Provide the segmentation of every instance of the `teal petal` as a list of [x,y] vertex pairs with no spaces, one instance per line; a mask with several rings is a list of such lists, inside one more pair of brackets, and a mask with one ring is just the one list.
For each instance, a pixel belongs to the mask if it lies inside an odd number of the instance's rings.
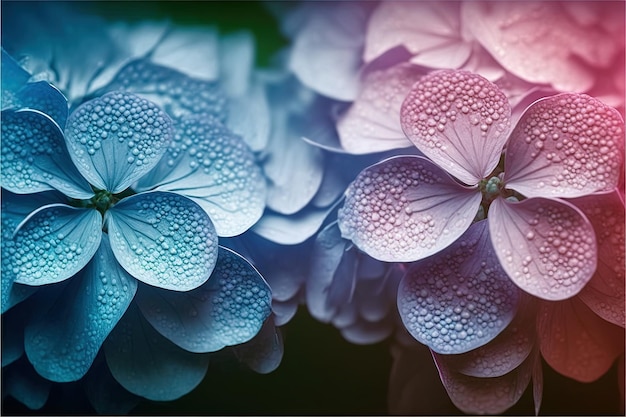
[[114,378],[126,389],[132,393],[156,401],[170,401],[178,398],[194,389],[203,379],[208,368],[209,355],[191,353],[180,348],[159,334],[142,316],[138,308],[133,303],[103,345],[108,366]]
[[25,331],[25,348],[29,359],[39,374],[48,379],[57,382],[76,381],[85,375],[93,362],[103,342],[127,309],[135,294],[138,282],[117,264],[106,237],[101,240],[100,247],[90,263],[74,277],[70,280],[61,297],[47,310],[30,322]]
[[217,264],[210,279],[200,287],[188,292],[173,292],[151,287],[141,287],[137,299],[137,303],[147,320],[164,336],[185,350],[198,353],[213,352],[229,346],[247,342],[258,333],[271,311],[271,290],[266,282],[253,266],[240,255],[224,247],[220,247]]
[[257,222],[261,216],[265,207],[266,185],[261,169],[257,164],[254,155],[241,138],[235,135],[227,128],[214,118],[208,117],[189,117],[183,119],[177,124],[174,138],[167,152],[155,169],[142,178],[135,189],[140,190],[153,189],[172,192],[186,196],[193,200],[207,212],[214,224],[219,236],[233,236],[241,234]]
[[111,374],[103,354],[97,358],[87,374],[82,381],[86,395],[91,405],[99,415],[127,415],[136,406],[141,402],[141,398],[131,393],[119,384]]
[[135,278],[150,285],[177,291],[187,291],[198,287],[208,280],[215,266],[218,253],[217,235],[211,220],[201,207],[186,197],[171,193],[157,191],[138,194],[122,200],[107,212],[107,223],[112,249],[119,263]]
[[19,98],[21,107],[39,110],[49,116],[63,129],[66,123],[68,115],[68,102],[66,98],[56,87],[45,81],[39,81],[26,84],[19,92]]
[[2,183],[2,187],[14,193],[25,194],[56,189],[71,197],[79,199],[90,199],[93,195],[91,188],[73,164],[66,147],[62,131],[54,120],[39,111],[26,109],[17,111],[7,110],[2,112],[2,140],[1,147],[2,159],[0,176]]
[[234,347],[234,352],[240,361],[244,363],[254,371],[261,374],[267,374],[272,372],[277,369],[283,359],[284,349],[283,339],[280,328],[276,327],[271,317],[264,324],[259,333],[253,339],[246,343]]
[[171,120],[157,105],[132,94],[120,92],[114,92],[84,103],[72,113],[67,123],[66,140],[72,159],[85,178],[98,188],[115,194],[123,191],[155,166],[166,151],[172,135]]
[[37,410],[43,407],[47,401],[49,396],[52,383],[38,375],[28,361],[24,357],[22,359],[3,370],[2,377],[3,395],[9,395],[32,410]]
[[19,102],[17,95],[19,91],[28,81],[31,75],[26,71],[1,47],[0,71],[1,75],[1,108],[4,109],[17,107]]
[[13,272],[17,275],[14,282],[36,286],[60,282],[74,275],[84,267],[91,259],[100,245],[102,222],[101,214],[97,210],[76,208],[61,204],[52,204],[40,208],[28,216],[19,227],[14,236],[15,248]]
[[24,325],[25,319],[28,315],[28,311],[22,308],[16,308],[5,314],[1,315],[2,322],[0,327],[2,340],[1,347],[1,364],[2,368],[11,364],[18,360],[24,354]]

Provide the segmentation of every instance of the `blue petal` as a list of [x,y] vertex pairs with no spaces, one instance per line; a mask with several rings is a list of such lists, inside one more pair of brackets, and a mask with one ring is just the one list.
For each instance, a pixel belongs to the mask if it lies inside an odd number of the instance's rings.
[[103,354],[96,360],[83,380],[86,395],[95,411],[101,415],[126,415],[136,406],[140,403],[141,398],[129,392],[118,383],[111,374]]
[[35,286],[60,282],[74,275],[84,267],[91,259],[100,245],[102,222],[101,214],[97,210],[76,208],[60,204],[52,204],[40,208],[28,216],[19,227],[14,236],[15,247],[14,262],[15,282]]
[[170,401],[178,398],[194,389],[203,379],[207,371],[210,355],[190,353],[180,348],[159,334],[142,316],[138,308],[133,303],[104,343],[104,350],[107,362],[112,375],[123,387],[132,393],[156,401]]
[[155,64],[146,59],[138,59],[129,63],[121,69],[111,83],[104,87],[104,91],[111,91],[120,90],[137,94],[155,103],[165,110],[173,119],[177,120],[186,116],[198,115],[215,117],[224,123],[226,119],[226,99],[216,83],[192,78],[176,70]]
[[483,220],[471,226],[458,240],[438,254],[413,264],[401,281],[398,291],[398,306],[403,323],[411,335],[437,353],[454,354],[464,353],[484,345],[494,339],[511,321],[516,313],[520,297],[520,291],[501,267],[490,240],[487,221]]
[[256,152],[263,151],[267,145],[272,127],[271,126],[271,112],[264,83],[255,76],[249,89],[245,95],[230,98],[228,102],[228,116],[225,124],[236,134],[241,136],[251,149]]
[[66,97],[55,87],[45,81],[40,81],[26,84],[19,92],[19,98],[21,107],[39,110],[49,116],[63,129],[66,123],[68,115],[68,103]]
[[136,279],[161,288],[178,291],[187,291],[198,287],[207,281],[216,263],[218,252],[217,236],[213,224],[202,208],[188,198],[176,194],[156,191],[138,194],[122,200],[107,212],[107,223],[112,249],[119,263]]
[[31,75],[26,71],[1,47],[0,71],[1,75],[1,108],[5,109],[19,106],[19,99],[17,95],[19,91],[28,81]]
[[258,272],[243,257],[228,249],[220,247],[217,265],[210,278],[204,285],[189,292],[172,292],[150,287],[141,287],[137,299],[137,303],[146,318],[157,331],[185,350],[198,353],[213,352],[229,346],[246,342],[258,333],[271,310],[271,290]]
[[27,317],[29,312],[27,310],[20,308],[15,308],[8,313],[1,316],[2,320],[1,329],[2,336],[1,351],[1,364],[2,368],[13,363],[23,355],[24,351],[24,327],[25,317]]
[[146,175],[137,185],[136,190],[146,190],[154,187],[158,190],[174,192],[188,197],[196,202],[207,212],[214,224],[219,236],[234,236],[242,233],[252,226],[261,216],[265,207],[266,185],[261,169],[256,163],[254,155],[242,140],[213,117],[191,117],[182,119],[177,125],[174,138],[167,152],[155,169]]
[[254,371],[261,374],[267,374],[277,369],[281,362],[283,357],[284,349],[283,338],[280,329],[275,326],[274,322],[270,317],[265,323],[258,334],[250,341],[241,345],[234,347],[234,351],[239,360],[244,363]]
[[70,155],[81,173],[95,186],[115,194],[123,191],[157,164],[165,152],[173,134],[171,120],[162,110],[153,103],[132,94],[120,92],[113,92],[84,103],[71,114],[66,126],[66,139]]
[[8,110],[2,112],[2,141],[1,145],[2,153],[1,175],[2,187],[13,192],[23,194],[56,189],[71,197],[79,199],[87,199],[93,196],[91,187],[80,174],[72,162],[66,147],[62,131],[56,123],[48,116],[36,110],[22,110],[16,111]]
[[230,34],[222,35],[219,40],[219,58],[220,72],[219,76],[220,84],[226,94],[230,97],[235,97],[244,95],[249,87],[251,79],[251,72],[254,67],[255,49],[255,40],[253,35],[250,31],[242,30]]
[[93,362],[103,342],[127,309],[135,294],[137,287],[137,281],[118,265],[109,245],[108,239],[104,238],[92,261],[69,282],[62,295],[50,309],[36,317],[25,329],[25,348],[29,359],[39,374],[50,380],[57,382],[66,382],[78,380],[84,376]]
[[52,383],[38,375],[25,358],[24,358],[4,369],[2,375],[3,395],[10,395],[30,409],[35,410],[42,408],[48,399]]

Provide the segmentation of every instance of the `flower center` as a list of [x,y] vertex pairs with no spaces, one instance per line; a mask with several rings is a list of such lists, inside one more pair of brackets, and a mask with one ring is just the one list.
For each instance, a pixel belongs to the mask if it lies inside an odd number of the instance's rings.
[[113,194],[106,190],[94,189],[95,196],[88,200],[69,199],[69,203],[71,206],[85,208],[94,208],[100,212],[103,217],[108,209],[124,198],[135,194],[135,192],[129,188],[121,193]]

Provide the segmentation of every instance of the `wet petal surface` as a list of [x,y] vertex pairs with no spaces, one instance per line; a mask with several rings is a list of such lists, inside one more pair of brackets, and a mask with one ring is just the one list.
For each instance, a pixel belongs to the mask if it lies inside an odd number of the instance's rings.
[[364,76],[363,84],[357,96],[352,105],[336,124],[342,147],[349,152],[358,154],[375,152],[411,146],[411,142],[407,140],[400,124],[400,109],[405,96],[412,86],[424,73],[423,69],[410,64],[401,64],[390,68],[371,71]]
[[595,271],[597,263],[597,250],[595,234],[592,226],[579,210],[565,201],[540,198],[533,198],[514,203],[498,198],[491,204],[488,219],[491,238],[502,266],[513,281],[525,291],[540,298],[551,300],[559,300],[571,297],[578,293],[591,278]]
[[419,341],[427,345],[436,352],[450,354],[463,353],[484,345],[492,340],[505,329],[512,320],[517,310],[520,294],[517,288],[509,279],[500,266],[490,242],[487,221],[482,221],[471,226],[468,231],[449,247],[437,255],[414,264],[407,272],[400,284],[398,291],[398,306],[402,320],[409,333]]
[[209,356],[205,354],[196,354],[183,350],[159,334],[143,317],[138,308],[132,303],[127,312],[104,343],[104,350],[108,366],[113,376],[124,388],[132,393],[154,401],[169,401],[177,399],[193,390],[202,380],[205,376],[208,368]]
[[77,381],[86,374],[93,362],[102,344],[124,313],[135,295],[138,282],[117,264],[106,237],[101,240],[100,247],[89,264],[68,282],[61,297],[46,311],[39,315],[27,325],[25,332],[25,349],[29,359],[39,374],[50,380],[57,382]]
[[172,136],[172,123],[169,117],[155,104],[132,94],[120,92],[113,92],[84,103],[72,113],[68,121],[66,131],[66,141],[73,160],[80,171],[95,187],[115,194],[123,191],[157,164],[165,152]]
[[174,136],[165,154],[154,169],[141,179],[137,185],[138,190],[152,189],[176,193],[190,198],[203,208],[210,217],[218,234],[222,236],[234,236],[242,233],[254,224],[262,215],[265,205],[266,184],[260,168],[257,164],[254,155],[241,138],[235,135],[227,128],[214,118],[208,117],[186,117],[177,123]]
[[35,286],[60,282],[72,276],[82,269],[91,259],[98,249],[101,240],[102,218],[99,212],[93,209],[81,209],[59,204],[52,204],[40,208],[27,217],[14,235],[15,251],[12,255],[14,264],[15,282]]
[[121,201],[107,212],[107,223],[112,249],[118,262],[135,278],[150,285],[176,291],[187,291],[198,287],[208,280],[215,265],[218,251],[217,238],[213,224],[202,208],[188,198],[176,194],[163,192],[152,192],[134,195]]
[[58,125],[48,116],[36,110],[26,110],[14,111],[8,110],[2,112],[2,168],[1,173],[2,187],[10,191],[23,194],[56,189],[71,197],[82,199],[90,198],[93,194],[90,186],[81,175],[74,165],[68,152],[62,132]]
[[198,353],[213,352],[229,346],[247,342],[257,334],[270,313],[271,305],[271,290],[258,272],[241,256],[230,250],[220,247],[217,263],[209,280],[200,287],[188,292],[175,292],[144,286],[140,289],[137,302],[145,317],[157,331],[185,350]]
[[55,87],[45,81],[40,81],[26,84],[20,91],[18,95],[20,106],[41,111],[49,116],[64,130],[68,115],[68,102],[64,95]]
[[406,156],[390,158],[363,170],[347,190],[344,206],[339,210],[338,218],[343,237],[351,240],[362,250],[378,260],[397,262],[412,261],[426,257],[439,251],[453,242],[469,227],[477,212],[481,197],[477,190],[461,186],[450,177],[441,169],[423,157]]
[[19,104],[19,99],[17,95],[19,91],[28,81],[31,75],[26,71],[1,47],[1,58],[0,62],[1,68],[1,106],[2,110],[9,108],[16,108]]
[[527,109],[513,131],[507,147],[505,165],[506,169],[504,179],[508,187],[517,191],[528,197],[578,197],[598,191],[608,191],[616,186],[624,159],[624,122],[616,110],[587,95],[577,94],[562,94],[538,100]]
[[415,84],[402,104],[401,113],[401,126],[408,138],[428,157],[448,172],[466,184],[474,185],[491,173],[498,163],[509,129],[511,111],[507,98],[496,86],[480,75],[464,71],[443,70],[431,73]]

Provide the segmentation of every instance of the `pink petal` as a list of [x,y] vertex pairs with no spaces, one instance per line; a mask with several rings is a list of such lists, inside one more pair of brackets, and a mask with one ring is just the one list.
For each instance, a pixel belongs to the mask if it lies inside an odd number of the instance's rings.
[[365,75],[359,95],[352,105],[337,123],[337,129],[342,146],[348,152],[358,154],[375,152],[411,146],[413,145],[405,136],[400,125],[400,109],[405,96],[415,82],[424,74],[424,70],[407,62],[387,69],[373,70]]
[[620,354],[624,352],[624,329],[607,322],[599,317],[577,298],[559,302],[543,302],[540,307],[537,324],[542,356],[550,366],[563,375],[581,382],[590,382],[594,381],[606,373]]
[[576,207],[564,201],[541,198],[533,198],[514,203],[498,198],[492,202],[488,215],[489,227],[492,241],[501,264],[511,279],[523,290],[540,298],[551,300],[562,300],[576,295],[591,278],[595,271],[597,262],[597,251],[595,235],[592,226],[583,214]]
[[[594,79],[594,69],[588,66],[606,67],[620,49],[619,38],[604,30],[602,21],[595,26],[587,27],[576,22],[562,9],[561,2],[543,2],[539,1],[513,2],[472,1],[463,3],[461,9],[461,17],[467,28],[486,49],[509,71],[531,83],[550,84],[560,91],[585,91],[592,86]],[[623,21],[623,4],[621,15]],[[594,2],[584,2],[588,5]]]
[[465,71],[444,70],[431,73],[415,84],[402,105],[401,114],[401,125],[408,138],[427,156],[451,174],[468,185],[474,185],[487,176],[497,165],[504,145],[507,139],[506,134],[509,128],[510,106],[504,94],[493,84],[481,76]]
[[587,95],[568,93],[542,99],[535,102],[527,109],[514,129],[507,146],[505,164],[505,181],[508,187],[517,191],[528,197],[579,197],[593,192],[611,190],[617,185],[621,166],[624,160],[624,122],[616,110]]
[[486,220],[473,225],[454,243],[438,254],[412,265],[400,283],[397,300],[399,312],[405,327],[414,338],[439,353],[454,354],[464,353],[489,343],[508,326],[515,315],[521,292],[508,278],[502,269],[491,245]]
[[[461,25],[459,19],[459,7],[458,2],[426,2],[391,1],[380,3],[373,13],[368,23],[364,55],[364,61],[370,62],[392,48],[403,45],[411,54],[415,55],[416,63],[436,68],[458,68],[467,60],[470,55],[471,50],[461,33]],[[453,48],[458,53],[447,55],[442,52],[449,52],[449,48]]]
[[466,414],[500,414],[518,402],[530,382],[533,367],[536,359],[536,355],[530,355],[524,363],[512,371],[502,376],[490,378],[480,378],[468,376],[454,371],[446,366],[441,360],[442,356],[433,352],[433,357],[438,368],[441,379],[453,403]]
[[609,194],[598,194],[572,200],[571,202],[582,210],[593,226],[595,231],[598,244],[598,265],[595,273],[592,278],[579,294],[579,298],[600,317],[614,324],[625,327],[626,294],[625,287],[625,217],[624,206],[617,192],[617,190]]
[[455,371],[466,375],[481,378],[502,376],[517,368],[530,354],[535,343],[535,307],[528,302],[523,302],[512,322],[494,339],[485,345],[463,354],[455,355],[440,355],[440,359],[446,366]]
[[338,223],[343,237],[351,240],[362,250],[376,259],[391,262],[406,262],[424,258],[441,250],[452,243],[469,227],[477,212],[482,197],[477,189],[464,187],[457,183],[441,169],[425,158],[417,156],[396,156],[369,167],[361,172],[347,190],[344,206],[338,212]]
[[543,393],[544,383],[543,375],[542,362],[539,355],[535,355],[537,356],[532,372],[533,390],[533,400],[535,408],[535,415],[539,415],[540,410],[543,397]]

